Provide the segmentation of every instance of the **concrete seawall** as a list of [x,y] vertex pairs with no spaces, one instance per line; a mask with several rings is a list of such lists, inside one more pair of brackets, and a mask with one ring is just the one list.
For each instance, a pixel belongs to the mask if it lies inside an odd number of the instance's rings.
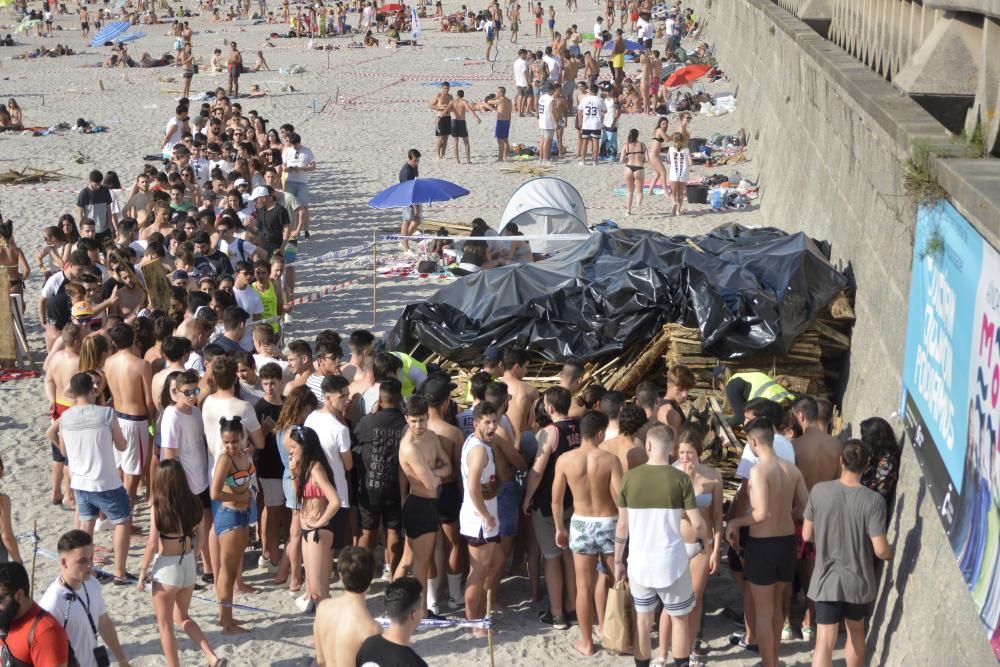
[[[903,188],[901,164],[916,144],[953,153],[955,145],[935,118],[859,61],[769,0],[706,0],[696,3],[721,66],[738,87],[738,101],[756,161],[761,160],[762,207],[768,224],[832,241],[834,260],[852,266],[857,285],[857,322],[843,406],[845,419],[856,436],[859,421],[874,414],[888,418],[901,433],[900,421],[891,417],[898,409],[901,391],[907,305],[916,216],[914,205]],[[886,570],[869,641],[870,665],[997,664],[922,478],[918,461],[907,443],[895,508],[891,517],[889,538],[896,548],[896,558]],[[997,246],[995,204],[985,204],[982,191],[959,171],[980,169],[966,160],[934,161],[934,170],[959,209]]]

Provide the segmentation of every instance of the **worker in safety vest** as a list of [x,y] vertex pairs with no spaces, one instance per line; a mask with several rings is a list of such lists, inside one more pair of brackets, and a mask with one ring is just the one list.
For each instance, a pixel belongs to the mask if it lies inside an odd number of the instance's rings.
[[402,394],[405,399],[413,394],[416,388],[424,382],[428,375],[428,370],[427,365],[420,361],[405,353],[399,352],[391,352],[391,354],[399,359],[402,365],[399,374],[399,379],[402,385]]
[[725,368],[721,365],[713,369],[713,380],[718,388],[724,388],[728,402],[734,414],[729,419],[729,424],[734,427],[742,425],[744,420],[744,408],[749,401],[756,398],[765,398],[780,404],[784,405],[794,400],[795,396],[766,373],[754,371],[735,373],[726,382],[725,375]]

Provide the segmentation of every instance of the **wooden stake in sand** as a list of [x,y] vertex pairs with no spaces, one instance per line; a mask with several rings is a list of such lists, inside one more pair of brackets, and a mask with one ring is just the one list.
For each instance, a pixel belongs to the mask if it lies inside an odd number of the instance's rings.
[[492,591],[487,590],[486,612],[485,617],[489,625],[487,630],[488,648],[489,659],[490,667],[494,667],[494,652],[492,626]]
[[377,303],[376,290],[377,256],[377,240],[376,231],[373,227],[372,236],[372,248],[373,252],[372,257],[372,326],[376,324]]
[[37,529],[37,519],[34,519],[33,523],[32,542],[32,556],[30,576],[30,591],[34,592],[35,588],[35,570],[38,546]]

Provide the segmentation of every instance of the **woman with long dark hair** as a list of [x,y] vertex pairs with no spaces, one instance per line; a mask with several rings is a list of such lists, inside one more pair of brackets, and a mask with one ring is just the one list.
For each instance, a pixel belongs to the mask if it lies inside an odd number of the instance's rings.
[[637,206],[641,207],[643,197],[644,181],[644,171],[647,155],[647,148],[639,139],[639,131],[635,129],[630,129],[626,143],[621,149],[619,161],[625,167],[624,176],[626,191],[626,215],[631,215],[632,209],[633,195],[638,192]]
[[295,485],[295,498],[300,507],[299,515],[302,532],[302,551],[305,570],[308,598],[297,601],[297,606],[307,613],[314,613],[316,605],[323,599],[329,597],[329,588],[331,583],[333,538],[336,530],[344,530],[334,526],[334,517],[342,506],[333,481],[333,472],[328,462],[317,435],[312,428],[295,425],[291,427],[286,434],[284,444],[289,453],[289,461]]
[[294,426],[301,426],[309,415],[320,406],[310,388],[303,385],[292,390],[286,398],[274,428],[275,439],[279,444],[278,451],[284,467],[283,484],[286,506],[291,512],[291,520],[289,524],[289,538],[274,581],[279,584],[289,581],[289,591],[298,592],[302,587],[302,531],[299,515],[299,507],[289,461],[289,451],[285,444],[285,434]]
[[207,659],[210,667],[226,667],[228,660],[217,656],[199,626],[188,614],[196,577],[195,552],[195,535],[202,518],[202,504],[189,488],[186,475],[179,460],[167,459],[160,463],[156,476],[155,488],[159,492],[152,498],[150,529],[138,579],[138,589],[143,590],[147,581],[151,581],[153,600],[163,653],[169,667],[180,667],[177,642],[174,632],[175,618],[194,643],[199,647]]
[[887,421],[879,417],[872,417],[862,421],[860,425],[861,439],[870,452],[871,460],[861,479],[862,484],[882,495],[888,509],[894,496],[899,475],[900,451],[894,431]]

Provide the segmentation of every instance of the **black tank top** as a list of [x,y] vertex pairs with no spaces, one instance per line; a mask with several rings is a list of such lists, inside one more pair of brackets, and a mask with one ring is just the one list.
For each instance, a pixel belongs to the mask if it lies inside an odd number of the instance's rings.
[[[553,423],[559,435],[556,445],[546,464],[541,481],[532,500],[534,508],[540,511],[546,517],[551,516],[552,488],[554,477],[554,471],[557,460],[563,453],[579,447],[581,441],[580,437],[578,419],[567,418]],[[564,499],[564,509],[572,508],[572,495],[567,487]]]

